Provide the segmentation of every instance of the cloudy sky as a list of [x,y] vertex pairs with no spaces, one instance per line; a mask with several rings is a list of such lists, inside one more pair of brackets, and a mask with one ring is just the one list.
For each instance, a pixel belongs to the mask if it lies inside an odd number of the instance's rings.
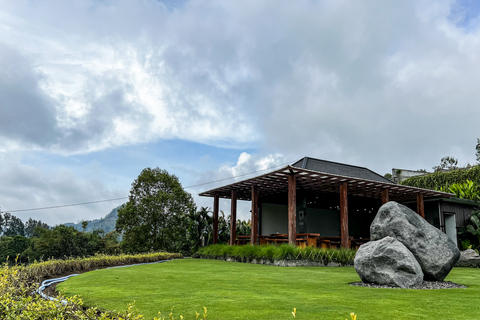
[[[444,156],[455,156],[460,164],[475,163],[475,145],[480,132],[480,6],[478,1],[297,0],[293,1],[265,0],[219,1],[211,0],[71,1],[0,0],[0,208],[24,219],[34,217],[52,225],[102,217],[125,200],[41,210],[15,211],[127,197],[132,182],[145,167],[159,167],[175,174],[194,197],[198,206],[212,206],[212,199],[197,197],[199,192],[215,187],[220,183],[196,185],[277,166],[308,156],[367,167],[383,175],[395,168],[430,170]],[[239,212],[241,218],[249,217],[246,209]],[[229,210],[223,202],[220,209]]]

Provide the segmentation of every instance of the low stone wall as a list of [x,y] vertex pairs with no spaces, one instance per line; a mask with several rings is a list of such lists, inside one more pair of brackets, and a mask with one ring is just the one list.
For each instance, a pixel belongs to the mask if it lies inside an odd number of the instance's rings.
[[211,256],[199,256],[199,258],[206,259],[220,260],[225,261],[232,262],[249,263],[267,265],[283,267],[333,267],[352,266],[354,265],[349,265],[341,264],[335,261],[324,262],[305,260],[281,260],[259,259],[255,258],[251,259],[246,257],[233,257]]

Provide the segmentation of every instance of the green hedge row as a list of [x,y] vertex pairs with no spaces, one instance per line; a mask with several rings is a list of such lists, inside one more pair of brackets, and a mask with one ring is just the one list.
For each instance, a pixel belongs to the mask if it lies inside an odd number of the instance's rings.
[[422,176],[417,176],[409,178],[401,182],[400,184],[408,186],[416,187],[433,190],[439,190],[447,186],[447,187],[455,183],[463,183],[469,180],[473,181],[475,184],[480,185],[480,166],[476,166],[469,169],[462,169],[446,172],[437,172],[430,174]]
[[226,258],[233,258],[237,259],[241,258],[250,259],[283,260],[305,260],[317,262],[321,262],[325,265],[332,261],[338,262],[343,265],[353,265],[353,261],[357,250],[347,249],[322,249],[311,247],[307,247],[303,248],[285,244],[279,246],[269,245],[253,245],[233,246],[222,244],[217,244],[202,248],[192,257],[200,257],[215,258],[219,257]]

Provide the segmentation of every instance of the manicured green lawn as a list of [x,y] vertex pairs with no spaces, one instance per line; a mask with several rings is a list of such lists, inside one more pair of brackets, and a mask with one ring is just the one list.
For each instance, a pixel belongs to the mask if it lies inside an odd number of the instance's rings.
[[293,319],[291,311],[297,307],[297,319],[350,319],[349,312],[354,312],[358,315],[357,320],[390,319],[480,319],[480,269],[455,268],[446,279],[460,284],[467,285],[466,289],[420,290],[379,289],[349,286],[349,282],[360,281],[353,267],[279,267],[210,260],[192,259],[184,259],[158,264],[122,268],[98,270],[73,277],[58,286],[60,290],[65,288],[67,295],[80,294],[88,305],[94,305],[109,309],[125,310],[128,303],[135,301],[138,309],[148,319],[154,318],[159,310],[165,315],[169,314],[171,306],[175,306],[175,315],[182,315],[187,319],[195,319],[195,311],[202,313],[204,305],[208,310],[208,319]]

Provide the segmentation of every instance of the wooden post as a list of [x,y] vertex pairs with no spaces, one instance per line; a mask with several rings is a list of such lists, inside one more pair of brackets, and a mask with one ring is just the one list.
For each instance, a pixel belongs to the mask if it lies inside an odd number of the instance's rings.
[[340,185],[340,215],[341,247],[343,248],[347,248],[347,250],[350,246],[349,240],[348,217],[348,203],[347,186],[348,186],[346,182],[345,182]]
[[423,195],[417,195],[417,213],[423,218],[425,218],[424,206],[424,202]]
[[251,244],[253,245],[257,244],[258,230],[258,188],[255,184],[252,187],[252,199],[251,220]]
[[387,189],[382,189],[381,197],[382,199],[382,205],[388,202],[389,202],[389,190]]
[[231,216],[230,235],[230,245],[234,245],[236,241],[236,221],[237,201],[237,191],[232,189],[231,194]]
[[289,244],[296,245],[296,179],[294,174],[288,175],[288,240]]
[[213,218],[213,244],[216,244],[218,241],[218,223],[219,203],[219,196],[215,194],[214,199]]

